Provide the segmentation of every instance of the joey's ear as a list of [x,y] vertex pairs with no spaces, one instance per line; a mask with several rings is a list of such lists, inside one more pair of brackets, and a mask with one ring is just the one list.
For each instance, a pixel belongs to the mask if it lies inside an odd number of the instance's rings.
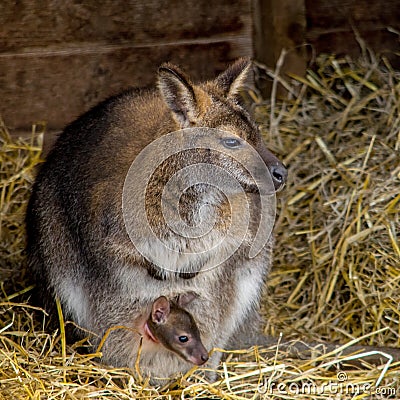
[[196,293],[192,292],[186,292],[188,293],[180,294],[178,297],[177,302],[180,307],[184,307],[185,306],[191,302],[196,298],[199,296]]
[[174,112],[177,119],[183,128],[189,126],[191,121],[196,114],[197,108],[197,102],[193,87],[189,80],[181,70],[172,64],[167,63],[160,66],[158,73],[158,86],[165,101],[169,108]]
[[162,324],[166,322],[170,313],[170,303],[166,297],[162,296],[160,297],[154,301],[152,308],[152,312],[151,317],[153,322],[157,324]]
[[194,300],[194,299],[199,296],[196,293],[192,292],[186,292],[188,293],[183,293],[178,296],[178,306],[180,307],[184,307]]
[[217,77],[215,81],[220,88],[224,91],[225,95],[229,98],[233,98],[237,97],[240,91],[245,85],[246,82],[251,78],[253,73],[251,60],[247,58],[240,58]]

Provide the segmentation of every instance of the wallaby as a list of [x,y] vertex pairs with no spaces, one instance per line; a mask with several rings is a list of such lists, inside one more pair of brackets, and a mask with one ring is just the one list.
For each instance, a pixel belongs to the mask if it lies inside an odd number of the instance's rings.
[[[164,64],[158,70],[158,89],[144,91],[128,90],[101,103],[69,125],[59,137],[38,174],[27,209],[27,249],[29,265],[36,278],[37,296],[50,313],[55,297],[59,299],[65,317],[93,334],[94,349],[106,333],[110,332],[102,349],[102,362],[112,365],[134,367],[140,341],[131,328],[146,306],[162,295],[169,297],[194,292],[197,297],[185,308],[196,320],[205,348],[223,347],[241,331],[249,335],[258,328],[258,310],[262,288],[270,267],[273,242],[272,236],[267,237],[266,243],[254,257],[249,257],[249,251],[262,219],[260,185],[243,165],[254,165],[254,170],[261,170],[259,158],[267,172],[260,178],[272,182],[274,191],[284,187],[287,174],[285,167],[265,146],[255,122],[241,104],[239,91],[252,73],[251,62],[241,58],[212,81],[194,85],[176,65]],[[136,232],[148,247],[150,255],[159,253],[163,266],[142,255],[130,239],[123,214],[124,185],[131,165],[151,143],[173,132],[183,130],[182,140],[198,140],[190,129],[196,127],[215,128],[216,135],[208,137],[218,149],[214,151],[205,147],[186,149],[161,161],[154,155],[155,170],[145,189],[145,216],[152,230],[173,249],[166,255],[157,238],[147,236],[147,231],[139,224]],[[160,202],[164,186],[181,169],[196,181],[197,172],[186,168],[193,165],[210,165],[221,171],[226,171],[237,180],[245,196],[232,191],[222,194],[216,186],[196,182],[180,194],[175,217],[189,226],[196,226],[199,220],[214,221],[214,228],[207,237],[186,238],[179,234],[174,236],[164,220]],[[140,363],[142,371],[148,375],[167,378],[190,369],[192,365],[171,351],[155,353],[150,346],[142,348]],[[229,239],[221,242],[221,237],[232,220],[242,221],[246,205],[249,210],[249,228],[236,239],[234,229]],[[124,207],[132,211],[133,219],[144,218],[134,199],[127,196]],[[216,367],[221,355],[215,351],[208,364]],[[221,255],[225,257],[217,268],[212,268],[213,260]],[[232,254],[224,248],[233,242],[238,249]],[[140,182],[133,179],[127,184],[133,191]],[[116,326],[124,326],[129,329],[109,329]],[[273,215],[272,206],[264,214]],[[263,223],[272,229],[273,221],[267,223]]]
[[[194,318],[206,348],[223,348],[241,331],[249,335],[255,330],[259,330],[258,319],[261,292],[271,264],[273,239],[270,235],[261,250],[251,259],[248,250],[258,232],[261,219],[259,186],[242,164],[253,165],[255,170],[260,170],[259,158],[266,169],[265,181],[272,181],[274,190],[280,190],[285,184],[287,171],[280,161],[265,147],[257,126],[240,102],[239,91],[252,72],[250,60],[240,59],[213,80],[196,85],[176,66],[164,63],[158,70],[158,88],[144,91],[128,90],[99,104],[65,128],[38,173],[27,210],[27,250],[29,266],[35,276],[39,300],[51,314],[55,296],[59,299],[65,318],[70,319],[87,331],[94,332],[92,340],[95,350],[104,334],[109,333],[102,348],[102,361],[107,364],[134,368],[140,341],[132,328],[146,306],[162,295],[172,299],[176,294],[196,293],[196,298],[185,307]],[[147,146],[173,132],[183,130],[181,138],[185,142],[187,128],[194,127],[216,128],[216,136],[207,138],[215,141],[217,152],[206,148],[183,150],[164,160],[154,154],[154,163],[158,166],[145,189],[145,212],[140,211],[135,199],[126,196],[124,207],[133,210],[132,217],[142,218],[145,213],[152,230],[174,250],[164,257],[164,248],[139,223],[136,232],[153,254],[160,255],[161,267],[141,254],[130,239],[123,214],[124,184],[131,165]],[[195,184],[181,192],[175,218],[193,227],[201,220],[212,220],[214,228],[207,237],[186,238],[179,234],[174,236],[164,220],[160,202],[165,184],[181,169],[196,181],[196,171],[185,168],[194,165],[209,165],[227,172],[237,180],[245,196],[232,190],[228,194],[219,193],[217,185]],[[186,372],[193,365],[171,351],[160,352],[154,360],[154,346],[143,346],[140,357],[140,370],[147,375],[163,378]],[[249,227],[244,236],[230,237],[238,249],[231,255],[225,248],[229,241],[221,241],[221,237],[235,217],[238,226],[242,225],[246,206],[249,210]],[[219,363],[220,354],[216,351],[207,363],[212,367]],[[217,268],[211,268],[214,257],[226,256]],[[140,183],[133,179],[128,186],[133,189]],[[272,230],[273,222],[263,222]],[[111,329],[121,325],[128,329]]]
[[208,359],[208,353],[201,341],[200,334],[192,315],[182,308],[186,304],[192,300],[190,293],[179,297],[177,303],[168,300],[165,296],[161,296],[153,302],[150,315],[144,326],[144,330],[147,337],[155,343],[160,343],[166,348],[182,357],[183,359],[196,365],[203,365]]
[[[116,366],[134,368],[141,340],[133,329],[146,308],[162,295],[169,298],[194,292],[196,296],[185,308],[196,321],[204,346],[209,349],[261,344],[266,340],[260,331],[259,303],[272,261],[273,237],[267,236],[259,251],[249,254],[261,228],[272,229],[273,204],[269,203],[262,210],[263,198],[269,198],[270,184],[276,192],[284,186],[287,175],[286,167],[265,147],[256,124],[241,104],[239,91],[251,74],[251,61],[241,58],[213,80],[195,85],[176,65],[164,64],[158,69],[158,88],[144,91],[128,90],[99,104],[65,128],[39,171],[28,206],[26,222],[28,263],[36,279],[38,299],[51,314],[55,298],[59,299],[65,318],[72,320],[86,332],[93,332],[92,342],[95,350],[106,334],[102,349],[102,362]],[[167,350],[158,352],[155,359],[153,343],[143,343],[140,356],[140,370],[149,376],[167,379],[174,375],[188,371],[193,366],[177,354]],[[175,186],[183,190],[162,202],[164,189],[179,176],[180,171],[188,179],[189,185]],[[191,135],[194,128],[215,129],[215,135],[205,133],[210,146],[186,146],[185,142],[196,141],[202,136]],[[198,173],[206,171],[211,166],[220,183],[198,182]],[[159,149],[170,144],[176,146],[177,152],[160,159]],[[217,186],[225,184],[227,175],[238,181],[223,194]],[[221,355],[215,351],[208,361],[210,368],[218,365]],[[156,166],[145,187],[141,180],[151,164]],[[244,233],[239,229],[226,237],[231,225],[247,227]],[[145,163],[132,171],[131,167],[144,154]],[[206,234],[195,232],[196,227],[211,227]],[[184,235],[179,226],[194,230],[192,234]],[[162,146],[151,146],[166,138]],[[144,205],[137,201],[141,194],[144,199]]]

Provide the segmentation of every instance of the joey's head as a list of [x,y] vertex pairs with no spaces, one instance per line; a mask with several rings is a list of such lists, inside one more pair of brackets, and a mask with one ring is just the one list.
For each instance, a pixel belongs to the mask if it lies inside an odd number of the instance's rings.
[[252,74],[252,65],[250,60],[242,58],[237,61],[213,80],[197,85],[193,84],[187,76],[177,67],[168,63],[163,65],[159,68],[158,85],[165,102],[169,108],[176,123],[176,130],[187,128],[203,127],[214,128],[216,133],[214,140],[214,144],[221,147],[219,155],[207,156],[206,152],[198,152],[205,162],[220,165],[237,178],[249,192],[254,191],[254,183],[244,168],[240,168],[240,164],[253,155],[245,148],[250,145],[257,153],[269,172],[275,192],[281,190],[286,183],[287,171],[284,165],[266,148],[257,126],[249,114],[241,104],[240,91],[251,78]]
[[208,359],[208,353],[201,341],[199,330],[191,314],[181,307],[193,298],[189,295],[187,296],[180,296],[177,302],[169,301],[166,297],[162,296],[155,300],[152,306],[151,314],[147,322],[147,326],[154,339],[157,340],[169,350],[175,353],[187,361],[197,365],[203,365]]

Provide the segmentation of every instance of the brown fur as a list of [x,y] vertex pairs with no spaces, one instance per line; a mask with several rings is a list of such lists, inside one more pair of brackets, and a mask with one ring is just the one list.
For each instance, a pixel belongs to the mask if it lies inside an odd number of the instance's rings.
[[[269,239],[260,253],[253,259],[248,258],[248,249],[259,222],[259,196],[252,187],[253,183],[237,163],[224,156],[207,158],[207,152],[193,150],[164,163],[156,172],[148,187],[146,201],[149,221],[159,235],[168,239],[167,229],[160,218],[159,195],[163,184],[179,167],[201,160],[213,165],[224,165],[239,179],[248,185],[245,197],[239,195],[228,200],[210,191],[218,217],[215,238],[224,231],[229,220],[228,211],[241,218],[244,202],[250,203],[251,223],[250,228],[239,249],[219,267],[206,271],[201,270],[213,260],[199,257],[193,266],[186,265],[184,252],[175,260],[166,260],[169,271],[161,270],[139,254],[126,233],[121,208],[122,188],[130,166],[142,149],[157,138],[185,127],[201,126],[220,129],[243,138],[256,149],[273,175],[276,189],[282,187],[286,178],[286,169],[265,147],[255,124],[238,102],[238,90],[251,72],[249,60],[240,60],[213,81],[195,86],[178,67],[168,64],[160,68],[158,90],[142,92],[127,91],[100,104],[68,126],[59,138],[37,177],[27,214],[29,264],[36,278],[40,299],[50,312],[55,296],[59,297],[65,316],[89,331],[94,332],[93,341],[96,347],[102,336],[113,326],[124,326],[128,329],[113,330],[103,346],[103,362],[117,366],[134,367],[140,342],[133,328],[146,307],[162,295],[168,298],[194,291],[197,296],[186,308],[196,321],[205,348],[224,347],[237,336],[237,332],[258,330],[258,309],[261,292],[271,264],[273,238]],[[186,371],[192,366],[173,352],[165,350],[155,352],[152,346],[143,346],[140,365],[143,372],[154,377],[166,378]],[[192,222],[200,205],[200,192],[194,188],[186,193],[181,218]],[[192,246],[187,240],[172,244],[182,249]],[[216,366],[220,357],[216,352],[209,363]],[[208,246],[207,242],[196,242],[196,246]]]

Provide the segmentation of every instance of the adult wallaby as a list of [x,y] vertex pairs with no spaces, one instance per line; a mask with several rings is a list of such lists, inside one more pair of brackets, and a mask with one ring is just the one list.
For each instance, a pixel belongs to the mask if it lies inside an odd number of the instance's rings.
[[[196,293],[196,298],[187,305],[187,310],[194,317],[206,348],[225,348],[230,342],[240,347],[240,339],[254,338],[259,329],[259,304],[263,285],[271,265],[273,238],[266,234],[261,247],[249,257],[249,251],[261,228],[272,229],[273,219],[264,217],[273,215],[273,203],[261,211],[264,195],[284,187],[287,174],[285,167],[265,146],[255,123],[240,103],[239,91],[251,73],[251,61],[241,58],[213,80],[195,85],[176,65],[164,64],[158,70],[158,89],[146,91],[128,90],[101,103],[69,125],[59,137],[38,174],[27,210],[27,249],[29,265],[36,279],[39,300],[50,312],[56,296],[59,300],[65,317],[93,334],[94,349],[105,334],[109,333],[102,348],[102,362],[112,365],[134,367],[139,345],[139,336],[130,329],[144,308],[162,295],[170,298],[191,292]],[[168,209],[169,218],[178,220],[189,229],[205,222],[213,226],[208,235],[173,235],[169,225],[164,221],[161,201],[164,187],[180,171],[184,171],[194,183],[184,187],[175,204]],[[166,377],[187,371],[192,366],[173,352],[165,352],[154,362],[152,351],[142,350],[140,364],[143,371],[151,376]],[[153,143],[166,137],[175,140],[176,153],[160,160],[156,150],[147,151],[147,164],[131,173],[130,166]],[[196,182],[196,170],[190,169],[192,165],[214,168],[215,175],[221,174],[217,183]],[[145,186],[136,178],[148,167],[148,158],[155,165],[154,172]],[[238,182],[222,194],[218,187],[228,175]],[[143,193],[145,205],[140,209],[135,196],[136,185]],[[133,233],[143,242],[133,244],[127,223],[134,225]],[[231,224],[240,227],[247,225],[247,229],[233,229],[227,240],[222,240]],[[210,129],[205,134],[191,135],[189,131],[197,127]],[[216,351],[208,362],[212,367],[218,364],[220,356]],[[195,142],[181,150],[177,139]],[[160,237],[172,250],[167,254],[159,242]],[[201,137],[206,137],[208,145],[195,145]],[[179,136],[167,136],[172,132],[183,130]],[[128,329],[109,329],[121,325]],[[124,209],[131,211],[125,220]],[[143,246],[147,246],[148,253],[143,255]]]
[[[58,139],[38,175],[27,210],[28,261],[37,283],[37,298],[51,314],[55,297],[59,299],[65,317],[93,334],[92,340],[95,349],[105,334],[102,362],[118,366],[135,367],[141,339],[134,329],[144,310],[161,296],[170,298],[195,292],[196,297],[185,307],[195,320],[206,348],[246,347],[255,344],[270,344],[274,342],[261,334],[259,324],[259,305],[261,293],[271,265],[273,237],[263,234],[265,240],[258,241],[260,228],[272,229],[273,220],[264,216],[273,214],[273,202],[261,208],[272,189],[280,190],[286,182],[286,168],[266,149],[254,121],[240,104],[239,91],[251,72],[251,62],[242,58],[213,80],[195,86],[179,68],[170,64],[161,65],[158,74],[158,89],[146,91],[129,90],[96,106],[67,127]],[[145,374],[167,378],[190,369],[193,365],[171,351],[159,352],[155,360],[153,346],[143,344],[140,356],[140,367]],[[228,175],[239,183],[230,185],[224,193],[219,190]],[[163,190],[171,182],[177,182],[171,196],[163,196]],[[181,186],[175,178],[181,170],[189,183]],[[210,366],[218,365],[220,354],[216,351],[208,362]],[[247,229],[233,229],[230,235],[224,236],[231,224]],[[148,167],[154,167],[150,178],[143,183]],[[169,145],[176,146],[176,152],[164,151]],[[192,231],[205,224],[209,231]],[[256,251],[250,252],[255,240],[258,244]],[[204,177],[198,181],[196,172]]]
[[183,359],[196,365],[203,365],[208,359],[208,353],[201,341],[199,330],[191,314],[182,308],[190,302],[193,298],[190,293],[179,296],[177,301],[172,301],[163,296],[156,299],[152,305],[151,314],[143,326],[145,340],[148,340],[158,354],[161,352],[160,345],[182,357]]

